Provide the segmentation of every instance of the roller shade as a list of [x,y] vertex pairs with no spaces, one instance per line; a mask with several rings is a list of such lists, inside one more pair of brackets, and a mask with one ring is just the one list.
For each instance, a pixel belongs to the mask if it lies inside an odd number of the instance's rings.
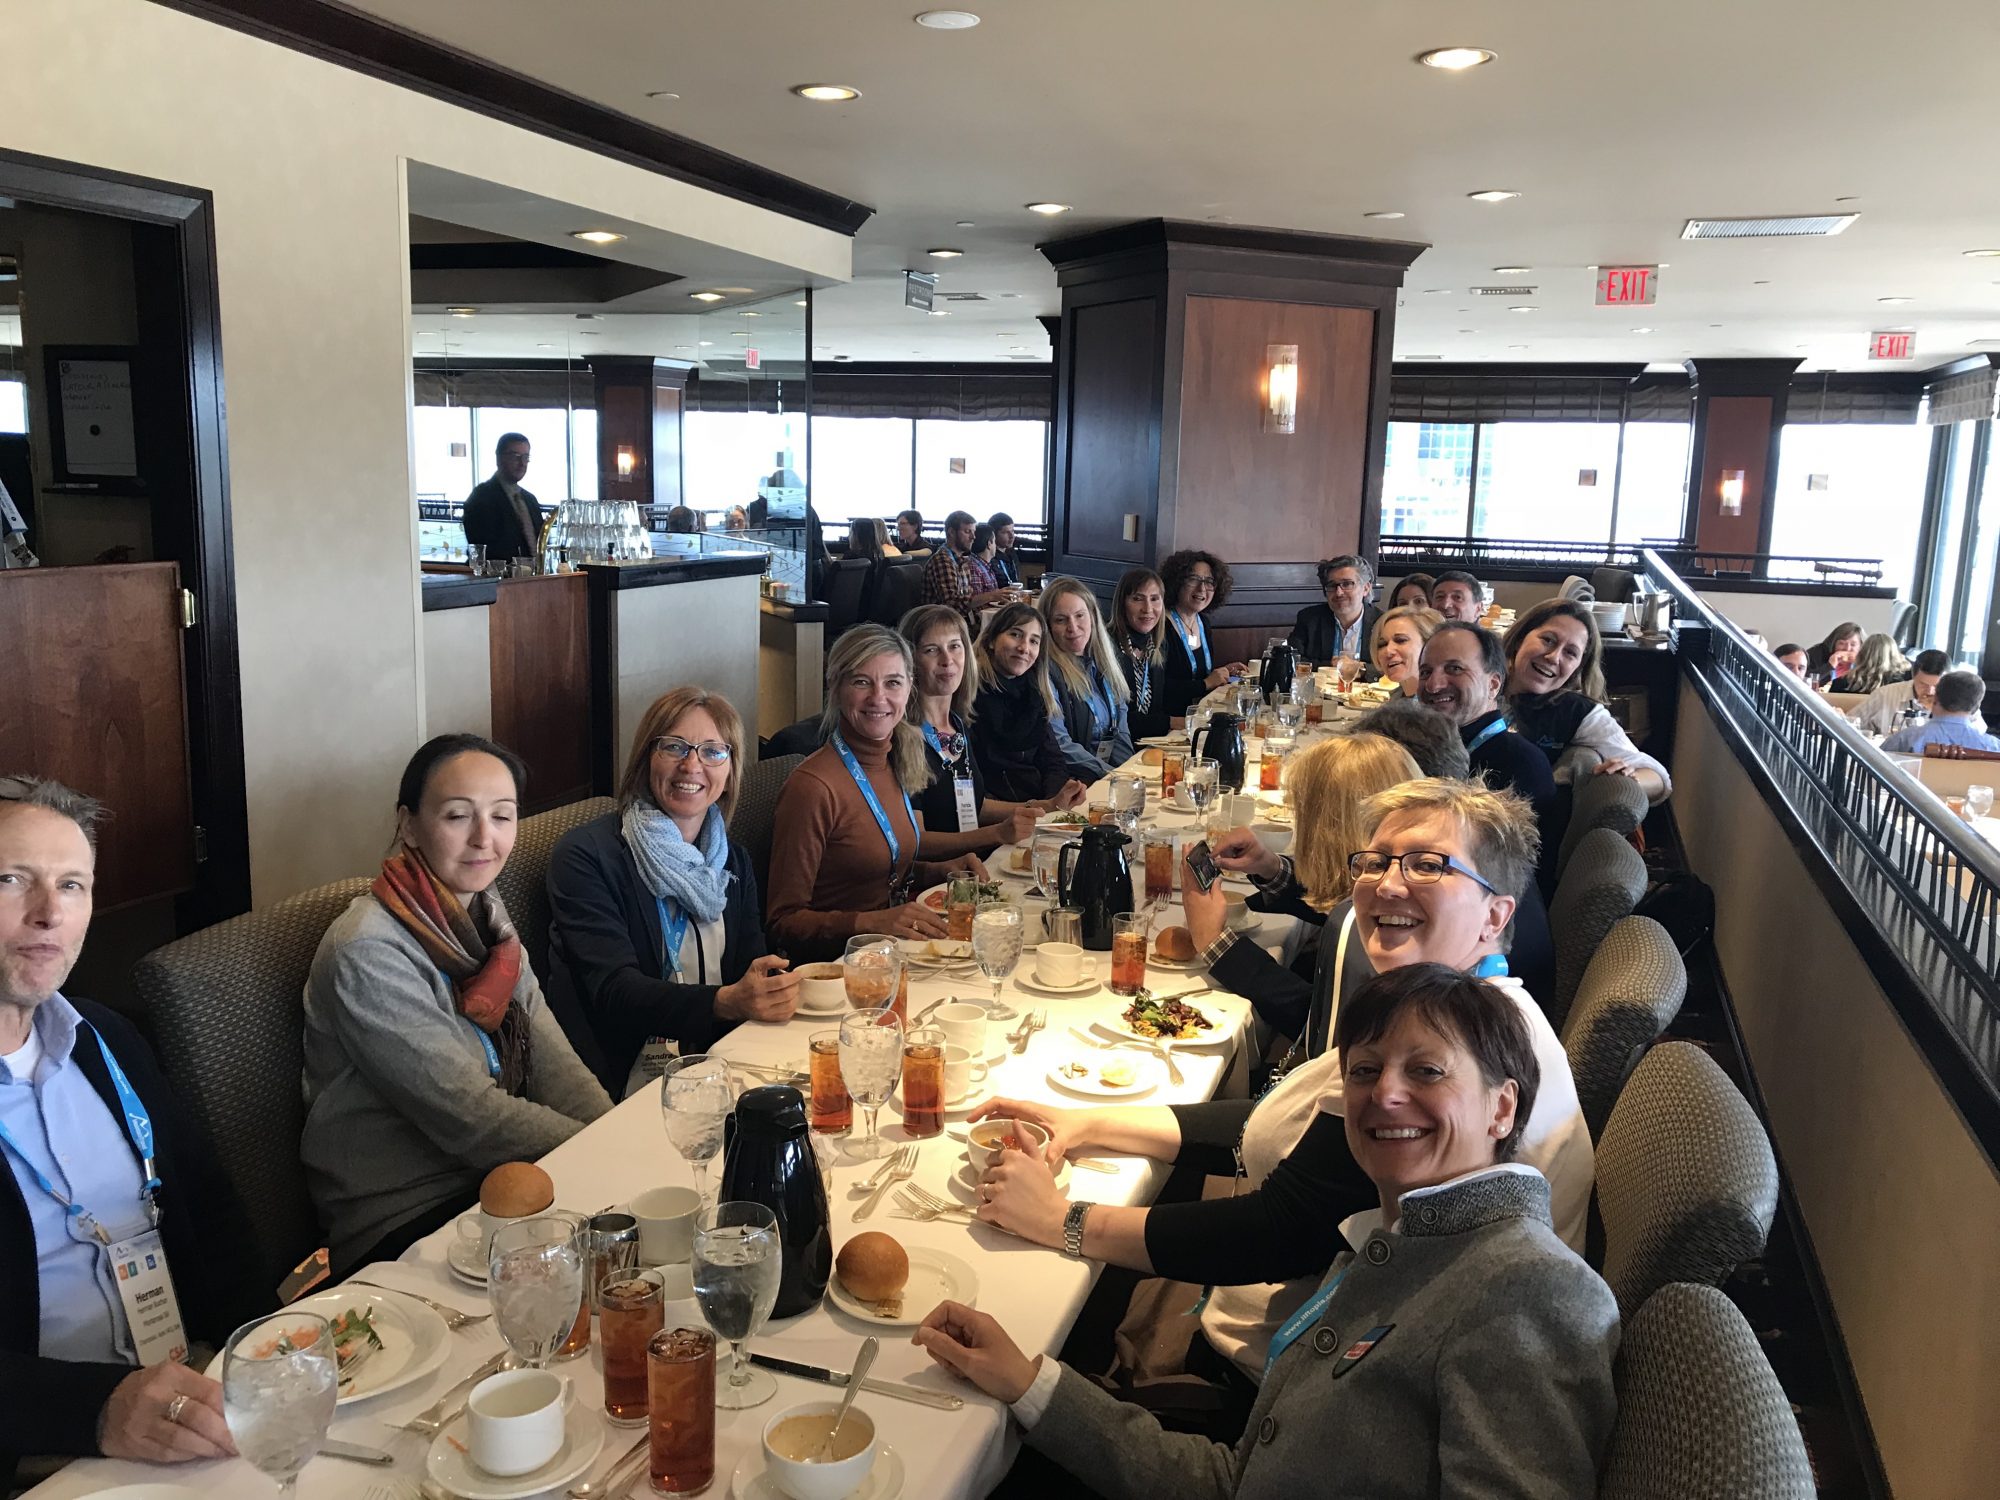
[[1685,377],[1571,376],[1422,376],[1397,373],[1392,376],[1389,415],[1392,421],[1439,423],[1689,421],[1691,405]]
[[1962,421],[1990,420],[1995,415],[1996,370],[1991,365],[1943,378],[1931,384],[1927,392],[1926,420],[1931,426],[1945,425]]
[[415,403],[419,406],[507,407],[529,409],[589,409],[594,403],[593,377],[588,369],[490,369],[444,370],[419,369],[414,372]]
[[1051,414],[1051,381],[1047,372],[966,376],[935,376],[815,370],[812,414],[817,417],[891,418],[973,421],[1028,420],[1048,421]]
[[1864,374],[1827,374],[1794,379],[1788,392],[1786,424],[1913,424],[1918,420],[1922,401],[1922,387],[1915,377],[1886,377]]

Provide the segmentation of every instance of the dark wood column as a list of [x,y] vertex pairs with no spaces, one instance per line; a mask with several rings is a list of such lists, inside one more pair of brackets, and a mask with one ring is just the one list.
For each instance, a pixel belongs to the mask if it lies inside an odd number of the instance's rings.
[[[1055,365],[1056,410],[1051,501],[1054,565],[1109,588],[1121,571],[1185,547],[1205,547],[1230,561],[1236,592],[1215,622],[1226,631],[1259,633],[1320,598],[1311,565],[1332,552],[1375,552],[1397,291],[1423,244],[1155,219],[1043,245],[1064,294]],[[1290,434],[1266,430],[1265,393],[1273,344],[1297,348],[1296,422]]]
[[[1689,474],[1689,518],[1684,532],[1702,552],[1766,553],[1770,551],[1780,443],[1792,377],[1801,361],[1794,359],[1690,359],[1685,364],[1691,378],[1694,409]],[[1725,493],[1725,480],[1741,472],[1740,504]]]
[[607,500],[636,502],[666,508],[682,503],[682,420],[684,391],[689,372],[685,366],[642,356],[607,356],[590,360],[598,419],[599,494]]

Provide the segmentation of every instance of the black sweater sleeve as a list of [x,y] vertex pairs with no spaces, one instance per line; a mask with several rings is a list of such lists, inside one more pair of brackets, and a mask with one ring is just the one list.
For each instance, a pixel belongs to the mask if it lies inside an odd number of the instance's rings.
[[1353,1161],[1341,1118],[1319,1112],[1298,1144],[1258,1189],[1232,1198],[1153,1206],[1145,1221],[1147,1253],[1158,1276],[1203,1285],[1237,1285],[1282,1281],[1324,1273],[1344,1244],[1337,1225],[1349,1215],[1380,1204],[1376,1188]]
[[1214,984],[1250,1001],[1257,1016],[1286,1037],[1295,1038],[1302,1035],[1313,999],[1313,986],[1250,939],[1238,938],[1209,969],[1209,977]]

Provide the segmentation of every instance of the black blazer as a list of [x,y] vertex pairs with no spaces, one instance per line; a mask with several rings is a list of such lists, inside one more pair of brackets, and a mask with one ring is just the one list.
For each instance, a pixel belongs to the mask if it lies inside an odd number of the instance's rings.
[[984,785],[984,793],[1008,801],[1030,801],[1054,795],[1071,776],[1056,740],[1045,703],[1038,689],[1024,677],[996,680],[985,677],[976,698],[970,737]]
[[1164,677],[1156,686],[1155,704],[1170,716],[1184,716],[1190,705],[1206,694],[1205,676],[1223,662],[1215,647],[1213,628],[1204,616],[1203,623],[1210,644],[1205,665],[1194,660],[1180,631],[1177,618],[1170,609],[1166,621],[1166,633],[1163,647]]
[[1114,651],[1125,677],[1132,698],[1128,708],[1128,726],[1135,745],[1139,739],[1164,735],[1169,733],[1171,712],[1164,702],[1165,675],[1163,662],[1155,660],[1146,665],[1149,675],[1149,701],[1143,711],[1139,706],[1141,665],[1128,650],[1114,642]]
[[[463,525],[467,544],[486,546],[489,561],[533,556],[535,537],[523,540],[519,515],[498,477],[493,476],[477,485],[463,504]],[[538,534],[541,514],[538,502],[532,493],[523,488],[521,494],[535,516]]]
[[[1337,622],[1330,606],[1322,602],[1299,610],[1289,643],[1307,660],[1318,666],[1334,660],[1334,644]],[[1364,663],[1370,664],[1372,636],[1382,611],[1372,602],[1366,602],[1362,609],[1357,647],[1353,654]]]
[[[90,1001],[69,1002],[100,1032],[153,1119],[161,1215],[159,1228],[189,1339],[220,1347],[234,1327],[276,1307],[275,1289],[258,1287],[250,1259],[247,1221],[215,1157],[174,1096],[147,1045],[129,1021]],[[30,1454],[97,1455],[97,1419],[113,1390],[134,1367],[43,1358],[39,1355],[40,1307],[37,1258],[28,1208],[12,1170],[0,1171],[0,1493],[11,1487],[17,1458]],[[118,1122],[123,1110],[95,1042],[80,1029],[72,1057]]]
[[[631,1068],[647,1039],[660,1034],[677,1040],[685,1053],[704,1051],[734,1026],[714,1016],[715,985],[671,983],[663,978],[661,928],[657,903],[640,878],[636,863],[620,832],[621,815],[614,811],[571,831],[556,844],[545,879],[551,910],[549,958],[544,994],[574,1048],[614,1100],[621,1097]],[[766,953],[760,893],[746,848],[732,840],[726,866],[733,876],[723,917],[727,942],[721,965],[725,983],[740,981],[754,958]]]
[[1491,787],[1515,792],[1531,804],[1540,831],[1541,847],[1536,879],[1544,898],[1553,897],[1556,861],[1568,820],[1568,803],[1555,784],[1550,758],[1530,737],[1511,728],[1472,748],[1472,742],[1502,711],[1494,710],[1461,727],[1461,735],[1470,750],[1471,769]]

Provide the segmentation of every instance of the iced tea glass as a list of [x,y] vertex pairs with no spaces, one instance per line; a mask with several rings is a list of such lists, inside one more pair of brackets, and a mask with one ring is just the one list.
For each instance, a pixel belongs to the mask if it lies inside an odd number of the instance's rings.
[[1283,762],[1293,747],[1289,739],[1267,738],[1263,744],[1260,766],[1259,789],[1266,791],[1276,791],[1280,789]]
[[947,912],[948,938],[956,942],[970,942],[973,919],[978,909],[979,885],[975,877],[953,877],[948,884]]
[[1116,994],[1133,995],[1145,987],[1148,919],[1147,914],[1120,914],[1113,917],[1110,988]]
[[849,939],[842,961],[844,982],[849,1005],[852,1010],[873,1010],[891,1006],[896,1000],[903,967],[901,953],[893,937],[869,934]]
[[906,1133],[913,1138],[923,1139],[940,1135],[944,1128],[944,1072],[946,1036],[941,1028],[926,1026],[911,1029],[904,1036],[901,1076],[903,1122]]
[[1162,751],[1162,796],[1171,796],[1175,788],[1181,782],[1187,758],[1186,750],[1178,749],[1167,749]]
[[845,1135],[852,1127],[852,1101],[841,1075],[838,1029],[813,1032],[809,1038],[810,1098],[809,1120],[812,1131],[830,1135]]
[[664,1276],[651,1269],[616,1271],[604,1277],[598,1291],[598,1319],[604,1383],[604,1406],[607,1420],[615,1425],[634,1426],[645,1423],[648,1413],[648,1347],[654,1335],[664,1329]]
[[708,1329],[679,1327],[654,1334],[646,1349],[650,1442],[650,1484],[655,1493],[669,1495],[698,1494],[712,1484],[715,1472],[716,1338]]
[[1177,836],[1172,832],[1161,830],[1148,833],[1144,842],[1145,900],[1151,902],[1170,901],[1173,893],[1173,874],[1176,857]]

